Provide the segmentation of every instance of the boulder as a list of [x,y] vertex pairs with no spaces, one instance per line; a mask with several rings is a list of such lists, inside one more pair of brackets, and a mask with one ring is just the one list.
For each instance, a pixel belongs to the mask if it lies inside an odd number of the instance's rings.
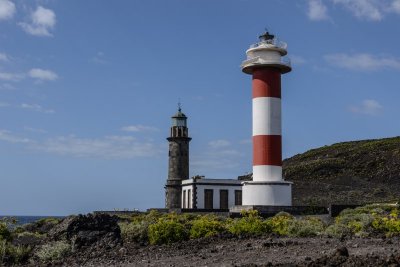
[[88,214],[86,215],[70,216],[66,218],[49,232],[49,237],[54,240],[60,240],[65,239],[71,242],[73,249],[78,249],[80,248],[94,245],[106,248],[111,248],[122,244],[121,232],[117,222],[118,222],[118,218],[115,216],[111,216],[107,214]]

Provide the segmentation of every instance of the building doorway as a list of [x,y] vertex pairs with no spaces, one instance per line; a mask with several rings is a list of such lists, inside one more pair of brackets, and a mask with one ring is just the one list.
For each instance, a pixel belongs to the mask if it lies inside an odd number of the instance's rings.
[[228,209],[228,190],[220,190],[220,209]]
[[235,205],[242,205],[242,190],[235,190]]
[[205,189],[204,192],[204,208],[207,209],[213,209],[213,190],[211,189]]

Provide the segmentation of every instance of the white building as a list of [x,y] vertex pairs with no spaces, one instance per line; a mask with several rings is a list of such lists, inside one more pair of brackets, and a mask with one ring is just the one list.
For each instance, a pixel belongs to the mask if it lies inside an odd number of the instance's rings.
[[182,209],[194,209],[217,210],[221,209],[226,210],[237,205],[242,205],[242,181],[235,179],[206,179],[202,176],[196,176],[182,181]]

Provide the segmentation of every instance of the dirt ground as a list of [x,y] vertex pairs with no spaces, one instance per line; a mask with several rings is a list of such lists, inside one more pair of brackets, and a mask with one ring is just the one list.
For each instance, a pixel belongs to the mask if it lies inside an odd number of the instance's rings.
[[134,244],[126,244],[121,247],[112,249],[106,252],[102,251],[90,250],[55,264],[67,266],[400,266],[400,238],[355,238],[343,240],[328,238],[286,238],[272,237],[247,238],[219,237],[217,238],[206,238],[168,245],[156,246],[141,246]]

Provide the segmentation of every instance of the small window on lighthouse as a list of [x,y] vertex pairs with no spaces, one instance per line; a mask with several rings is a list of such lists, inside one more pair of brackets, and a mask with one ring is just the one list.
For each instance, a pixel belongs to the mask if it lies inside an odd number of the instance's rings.
[[182,119],[180,120],[178,120],[177,124],[178,122],[178,126],[186,127],[186,120]]
[[172,126],[177,126],[186,127],[186,121],[185,119],[177,118],[173,118],[172,121]]

